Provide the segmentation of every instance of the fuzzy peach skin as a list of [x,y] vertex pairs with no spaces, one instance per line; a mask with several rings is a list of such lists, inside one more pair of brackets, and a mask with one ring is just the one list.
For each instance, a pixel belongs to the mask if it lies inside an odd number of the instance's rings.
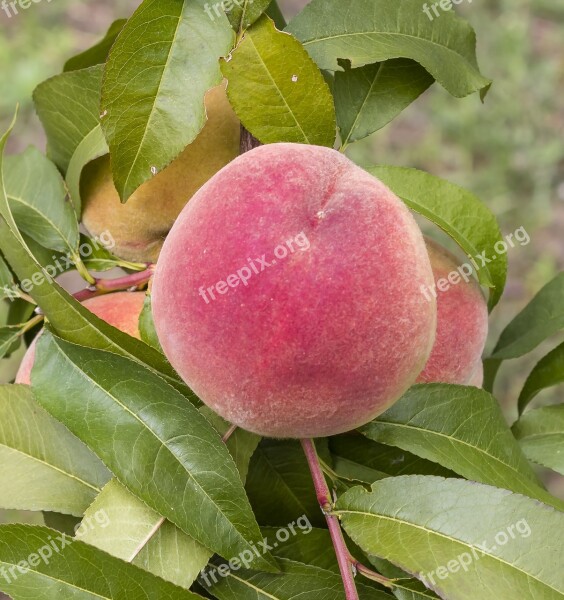
[[[138,325],[139,317],[143,307],[145,296],[145,292],[119,292],[96,297],[83,301],[83,305],[97,316],[113,326],[130,335],[139,339],[140,335]],[[16,376],[15,383],[31,385],[31,373],[35,358],[35,349],[38,335],[30,345],[23,359]]]
[[484,362],[480,361],[476,369],[468,382],[468,385],[473,386],[478,388],[482,388],[484,383],[484,374],[483,363]]
[[[435,343],[430,357],[417,381],[422,383],[435,382],[458,384],[469,384],[474,373],[478,370],[488,333],[488,313],[486,301],[476,280],[471,277],[468,282],[459,277],[460,282],[450,285],[447,291],[436,290],[437,300],[437,330]],[[435,241],[425,238],[436,284],[442,278],[447,278],[450,273],[456,273],[461,263],[456,257]]]
[[184,206],[198,189],[213,175],[239,154],[240,124],[227,99],[224,84],[211,89],[206,96],[206,105],[208,120],[197,138],[165,169],[143,185],[123,205],[113,182],[109,157],[105,156],[90,163],[83,172],[81,180],[81,194],[83,202],[82,221],[89,233],[95,237],[109,231],[116,243],[111,252],[128,261],[155,262],[162,246],[164,239]]
[[[415,380],[430,354],[436,325],[436,306],[423,298],[420,288],[434,280],[421,232],[407,208],[387,187],[336,151],[316,146],[293,144],[271,144],[246,153],[219,172],[196,195],[180,215],[164,245],[153,282],[153,310],[157,333],[167,356],[182,377],[207,405],[233,424],[265,436],[284,438],[320,437],[345,432],[370,421],[397,400]],[[294,251],[284,258],[274,258],[274,249],[292,239]],[[252,263],[258,269],[244,283],[234,275]],[[221,281],[213,295],[206,289]],[[256,259],[277,263],[266,267]]]

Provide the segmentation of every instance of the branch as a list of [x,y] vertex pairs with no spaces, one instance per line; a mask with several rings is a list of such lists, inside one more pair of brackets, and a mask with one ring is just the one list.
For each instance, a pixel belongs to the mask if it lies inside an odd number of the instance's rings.
[[74,294],[75,299],[82,302],[87,299],[114,291],[136,289],[143,285],[147,284],[153,275],[155,269],[155,265],[150,265],[144,271],[133,273],[126,276],[114,279],[95,279],[95,283],[91,286]]
[[353,564],[350,561],[350,554],[345,542],[338,518],[332,512],[333,508],[330,498],[330,492],[323,474],[319,461],[313,440],[305,439],[301,442],[310,470],[319,504],[325,516],[335,551],[344,586],[346,600],[359,600],[354,578]]

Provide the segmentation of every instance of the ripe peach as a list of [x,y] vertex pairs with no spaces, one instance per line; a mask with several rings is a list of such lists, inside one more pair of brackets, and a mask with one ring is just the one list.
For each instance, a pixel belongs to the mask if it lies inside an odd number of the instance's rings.
[[220,85],[210,91],[206,97],[208,121],[196,139],[165,169],[143,185],[123,205],[114,186],[108,155],[100,158],[87,165],[83,172],[81,186],[83,204],[82,221],[90,235],[97,236],[109,231],[116,243],[111,252],[128,261],[155,262],[165,238],[181,210],[199,188],[214,174],[239,154],[240,124],[227,99],[224,86]]
[[478,365],[476,369],[468,382],[468,386],[473,386],[478,388],[482,388],[484,383],[484,373],[483,362],[480,360]]
[[[97,316],[113,326],[134,337],[140,338],[138,323],[143,306],[145,297],[145,292],[119,292],[112,294],[94,297],[84,301],[83,305]],[[15,383],[31,385],[31,373],[35,358],[36,337],[30,345],[23,359],[16,376]]]
[[180,215],[164,245],[153,282],[153,312],[159,339],[172,365],[207,405],[233,424],[265,436],[295,438],[325,436],[350,430],[371,420],[396,401],[415,380],[430,354],[436,325],[436,306],[421,295],[420,286],[432,284],[432,272],[421,232],[406,207],[388,188],[333,149],[297,144],[270,144],[245,153],[213,177],[194,197]]
[[[442,286],[447,291],[442,291],[440,286],[435,287],[437,302],[437,329],[435,342],[430,358],[416,381],[425,383],[436,382],[459,384],[468,384],[473,374],[479,367],[488,332],[488,313],[486,301],[476,280],[468,275],[465,279],[459,275],[460,261],[442,246],[429,238],[425,238],[436,284],[443,278],[448,283]],[[448,282],[449,274],[453,274],[450,279],[456,283]],[[427,291],[428,298],[434,295]]]

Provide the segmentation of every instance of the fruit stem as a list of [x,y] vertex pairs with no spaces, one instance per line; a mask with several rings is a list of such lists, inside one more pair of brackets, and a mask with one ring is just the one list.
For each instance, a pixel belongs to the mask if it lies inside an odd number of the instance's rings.
[[73,263],[81,277],[89,284],[94,285],[96,280],[90,273],[84,264],[79,254],[73,254],[71,258]]
[[350,560],[350,554],[345,542],[338,517],[333,512],[333,508],[330,491],[327,485],[315,447],[314,441],[310,439],[303,439],[301,442],[311,473],[316,494],[319,504],[325,516],[335,551],[344,586],[346,600],[359,600],[354,578],[353,564]]
[[154,273],[155,265],[150,265],[143,271],[133,273],[126,276],[114,279],[95,279],[94,284],[72,295],[81,302],[87,299],[114,291],[127,290],[131,288],[135,289],[148,283]]
[[351,555],[349,555],[349,561],[352,565],[355,570],[367,578],[376,582],[382,585],[391,589],[395,589],[395,582],[396,580],[387,578],[372,570],[367,567],[361,563],[354,557]]
[[222,441],[223,443],[227,443],[227,442],[235,431],[238,429],[237,425],[231,425],[224,435],[223,434]]

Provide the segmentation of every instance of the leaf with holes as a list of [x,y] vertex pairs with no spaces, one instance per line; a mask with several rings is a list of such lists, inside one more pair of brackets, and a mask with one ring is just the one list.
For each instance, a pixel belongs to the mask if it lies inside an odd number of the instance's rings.
[[338,59],[347,59],[354,68],[395,58],[406,58],[418,61],[448,92],[457,97],[463,97],[478,91],[485,96],[492,82],[480,73],[476,58],[476,37],[472,27],[452,11],[443,11],[440,18],[430,20],[425,14],[424,10],[428,3],[423,0],[350,0],[346,3],[339,0],[312,0],[299,15],[290,22],[287,30],[299,39],[321,69],[336,71],[341,69]]
[[227,92],[233,108],[245,127],[262,143],[293,142],[333,147],[336,136],[336,124],[334,103],[329,88],[320,71],[297,40],[291,36],[276,29],[271,19],[264,15],[246,32],[243,39],[228,59],[222,62],[222,72],[229,82]]

